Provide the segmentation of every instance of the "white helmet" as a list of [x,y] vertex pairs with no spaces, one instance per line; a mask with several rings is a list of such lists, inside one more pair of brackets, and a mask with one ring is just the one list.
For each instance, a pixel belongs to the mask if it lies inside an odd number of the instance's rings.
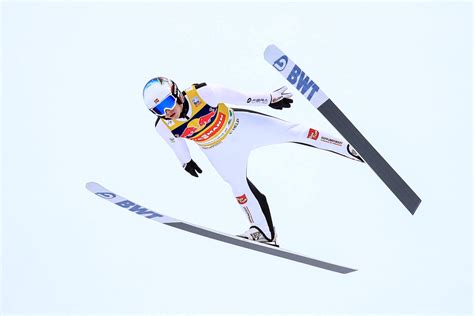
[[166,109],[172,110],[177,103],[181,103],[182,94],[175,83],[170,79],[163,77],[158,77],[152,79],[148,81],[143,90],[143,96],[144,102],[148,109],[156,115],[160,116],[164,116]]

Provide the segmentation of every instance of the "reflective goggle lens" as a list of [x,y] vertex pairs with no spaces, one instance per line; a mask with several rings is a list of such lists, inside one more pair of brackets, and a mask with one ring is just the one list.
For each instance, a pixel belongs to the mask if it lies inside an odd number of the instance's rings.
[[165,111],[166,109],[171,110],[175,107],[176,103],[176,99],[171,95],[170,95],[167,97],[152,109],[150,109],[154,114],[159,115],[165,115]]

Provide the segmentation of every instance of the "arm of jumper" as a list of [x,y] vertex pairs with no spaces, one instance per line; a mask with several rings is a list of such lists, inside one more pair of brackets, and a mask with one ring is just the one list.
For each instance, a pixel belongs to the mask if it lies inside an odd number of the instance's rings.
[[199,92],[202,98],[210,105],[215,107],[220,102],[236,105],[247,106],[268,106],[271,101],[271,93],[262,93],[258,94],[254,93],[245,93],[224,87],[217,85],[207,85],[199,89]]
[[158,133],[171,148],[179,160],[182,166],[183,166],[191,160],[190,152],[184,139],[175,137],[171,132],[165,125],[165,123],[161,120],[163,119],[159,119],[155,127],[155,128]]

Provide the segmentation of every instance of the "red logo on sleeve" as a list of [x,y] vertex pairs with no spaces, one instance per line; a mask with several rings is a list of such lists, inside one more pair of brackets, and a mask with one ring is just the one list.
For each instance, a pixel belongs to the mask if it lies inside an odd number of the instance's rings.
[[319,136],[319,132],[317,130],[310,128],[308,133],[307,138],[315,140],[317,140]]

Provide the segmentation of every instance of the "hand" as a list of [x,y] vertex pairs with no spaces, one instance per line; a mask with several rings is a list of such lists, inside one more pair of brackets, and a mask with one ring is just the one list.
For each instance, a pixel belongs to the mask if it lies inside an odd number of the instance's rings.
[[184,164],[183,167],[185,170],[193,176],[196,177],[198,177],[198,173],[202,173],[202,171],[196,163],[191,159],[189,162]]
[[288,88],[284,86],[280,88],[271,93],[271,102],[269,106],[275,109],[281,110],[284,108],[290,108],[292,102],[294,101],[290,98],[292,97],[292,93],[290,92],[285,92]]

